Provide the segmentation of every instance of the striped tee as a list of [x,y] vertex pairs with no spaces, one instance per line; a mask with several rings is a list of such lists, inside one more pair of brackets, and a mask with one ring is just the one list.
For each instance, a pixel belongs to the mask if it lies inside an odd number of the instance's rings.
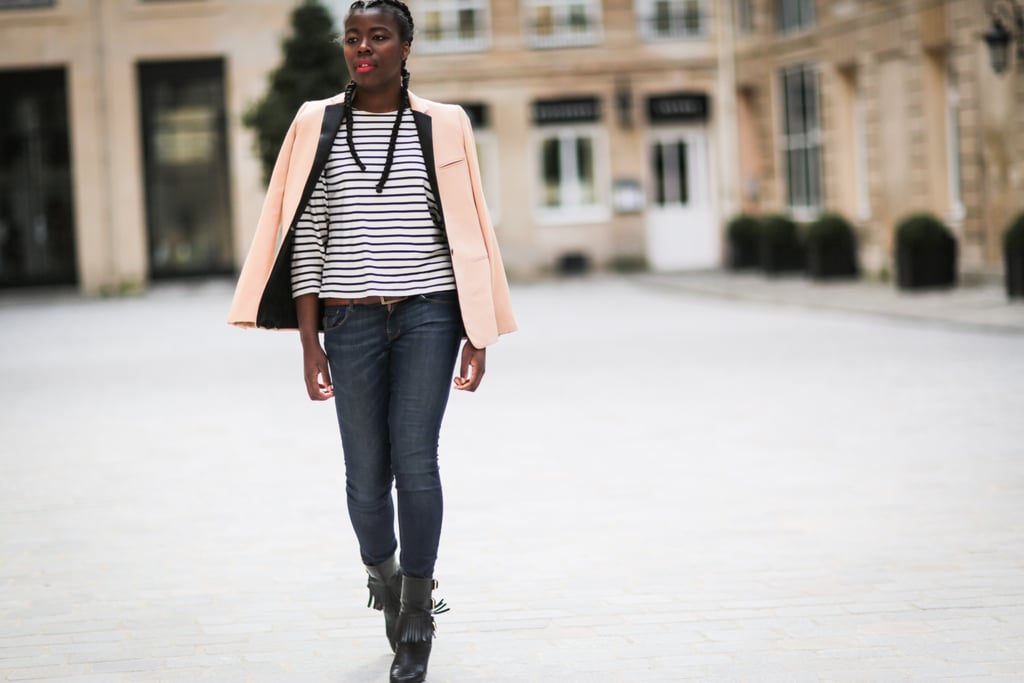
[[455,289],[450,253],[443,229],[432,219],[437,205],[430,184],[412,111],[404,110],[390,174],[380,194],[375,191],[384,166],[396,112],[378,113],[353,110],[353,143],[366,170],[360,170],[349,150],[344,123],[337,132],[328,160],[296,225],[292,261],[292,297],[313,293],[323,298],[354,298],[372,295],[404,296]]

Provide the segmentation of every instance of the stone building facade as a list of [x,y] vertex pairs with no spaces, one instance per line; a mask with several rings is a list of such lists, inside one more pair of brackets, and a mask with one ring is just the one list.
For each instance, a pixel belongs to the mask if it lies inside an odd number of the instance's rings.
[[[409,66],[417,95],[463,104],[476,126],[485,187],[510,274],[525,277],[559,269],[640,265],[663,270],[718,267],[723,262],[723,225],[736,211],[788,211],[802,220],[835,209],[856,222],[866,268],[877,273],[890,267],[893,223],[908,211],[928,210],[948,221],[960,239],[965,272],[988,272],[999,268],[998,234],[1024,197],[1024,74],[994,75],[980,36],[988,25],[982,0],[410,0],[418,28]],[[73,282],[87,292],[132,290],[156,279],[232,273],[245,256],[263,197],[261,172],[240,115],[266,89],[266,75],[278,64],[293,0],[0,0],[0,262],[0,287]],[[348,2],[324,0],[340,18]]]
[[1,285],[76,283],[86,292],[135,290],[154,278],[229,273],[244,253],[244,226],[255,225],[261,196],[260,175],[248,132],[240,125],[241,113],[265,88],[266,75],[280,59],[279,45],[292,4],[266,0],[145,1],[141,0],[7,0],[0,3],[0,112],[4,140],[0,171]]
[[[788,211],[798,217],[810,217],[823,210],[839,211],[857,225],[865,269],[877,273],[891,270],[894,226],[901,217],[913,212],[928,211],[944,221],[959,239],[961,272],[971,275],[991,273],[1000,269],[1000,235],[1012,216],[1024,209],[1024,71],[995,75],[982,36],[991,23],[983,0],[793,0],[740,0],[735,54],[741,158],[742,205],[749,211]],[[805,180],[800,170],[816,168]]]

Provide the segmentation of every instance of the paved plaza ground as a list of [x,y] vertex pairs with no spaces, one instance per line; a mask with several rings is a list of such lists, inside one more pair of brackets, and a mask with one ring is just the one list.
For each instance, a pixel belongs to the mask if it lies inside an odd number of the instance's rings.
[[[447,515],[437,574],[451,613],[440,615],[429,683],[1024,681],[1024,306],[1007,304],[993,287],[913,297],[870,284],[823,288],[798,280],[775,282],[711,275],[608,277],[517,285],[512,291],[522,329],[489,351],[487,376],[477,395],[454,394],[440,446]],[[8,295],[0,305],[0,680],[90,683],[166,682],[383,683],[391,659],[378,613],[366,609],[365,579],[345,510],[342,460],[332,407],[306,400],[296,335],[233,329],[223,324],[231,294],[228,282],[158,287],[139,298],[88,300],[69,295]]]

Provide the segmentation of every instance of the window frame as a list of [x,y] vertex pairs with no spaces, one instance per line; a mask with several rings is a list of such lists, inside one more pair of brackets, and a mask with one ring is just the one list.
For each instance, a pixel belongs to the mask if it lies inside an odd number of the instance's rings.
[[[786,204],[793,216],[801,220],[813,218],[820,213],[824,205],[825,196],[822,137],[820,73],[815,64],[801,63],[781,68],[779,74],[781,126],[779,132],[779,149],[785,186]],[[791,79],[799,76],[799,102],[790,102]],[[794,153],[799,155],[800,166],[793,166]],[[798,183],[794,183],[796,173],[802,173]],[[812,87],[811,97],[807,96],[809,83]],[[813,118],[807,115],[813,111]]]
[[[648,39],[662,41],[707,39],[709,35],[710,16],[708,10],[708,0],[636,0],[635,7],[638,35]],[[669,24],[668,30],[662,32],[655,27],[659,20],[657,7],[661,3],[667,3],[669,12],[667,17]],[[696,4],[698,25],[697,30],[691,31],[686,28],[688,21],[688,7]]]
[[[611,215],[608,199],[610,192],[604,191],[608,186],[609,165],[607,132],[600,122],[588,123],[571,123],[537,126],[532,135],[533,166],[536,170],[534,188],[535,196],[534,209],[538,224],[595,223],[607,221]],[[560,179],[558,187],[560,203],[556,206],[545,205],[546,192],[544,166],[544,147],[547,140],[558,139],[561,165]],[[591,172],[593,180],[593,202],[581,201],[584,191],[579,179],[578,158],[574,159],[571,166],[564,163],[566,149],[575,147],[580,139],[589,139],[591,146]],[[571,177],[571,170],[576,170],[575,176]]]
[[776,32],[781,35],[796,33],[808,30],[814,26],[816,21],[815,0],[775,0],[775,24]]
[[754,34],[757,28],[756,13],[753,0],[735,0],[734,6],[735,28],[738,34],[742,36],[748,36]]
[[[414,10],[417,20],[417,50],[424,54],[479,52],[488,50],[491,45],[491,9],[489,0],[416,0]],[[473,38],[464,38],[459,35],[459,12],[466,9],[472,9],[477,14]],[[430,38],[427,29],[427,14],[435,11],[440,14],[442,27],[441,36],[436,39]]]
[[[598,0],[522,0],[521,5],[524,38],[527,46],[532,49],[542,49],[593,46],[603,42],[602,3]],[[543,7],[550,7],[553,21],[551,34],[541,34],[537,32],[537,24],[534,20],[534,10]],[[580,32],[565,31],[572,22],[572,6],[583,6],[587,22],[587,30]]]

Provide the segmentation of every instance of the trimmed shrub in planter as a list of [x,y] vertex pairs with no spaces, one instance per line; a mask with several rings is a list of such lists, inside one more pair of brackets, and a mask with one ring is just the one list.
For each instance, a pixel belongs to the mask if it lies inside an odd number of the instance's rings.
[[759,265],[764,272],[770,274],[802,270],[804,257],[797,230],[796,223],[786,216],[779,214],[764,216],[759,223]]
[[825,213],[810,225],[805,237],[806,259],[807,272],[813,279],[846,278],[857,277],[859,270],[857,260],[857,244],[853,228],[847,220],[837,213]]
[[932,215],[923,213],[908,216],[899,222],[896,228],[896,254],[897,286],[901,289],[914,289],[955,286],[956,281],[957,245],[956,239],[944,224]]
[[728,267],[733,270],[738,270],[759,267],[759,223],[755,217],[745,214],[739,214],[729,221],[726,228],[728,247]]
[[1005,267],[1005,281],[1008,298],[1024,298],[1024,211],[1007,227],[1003,237],[1003,247]]

